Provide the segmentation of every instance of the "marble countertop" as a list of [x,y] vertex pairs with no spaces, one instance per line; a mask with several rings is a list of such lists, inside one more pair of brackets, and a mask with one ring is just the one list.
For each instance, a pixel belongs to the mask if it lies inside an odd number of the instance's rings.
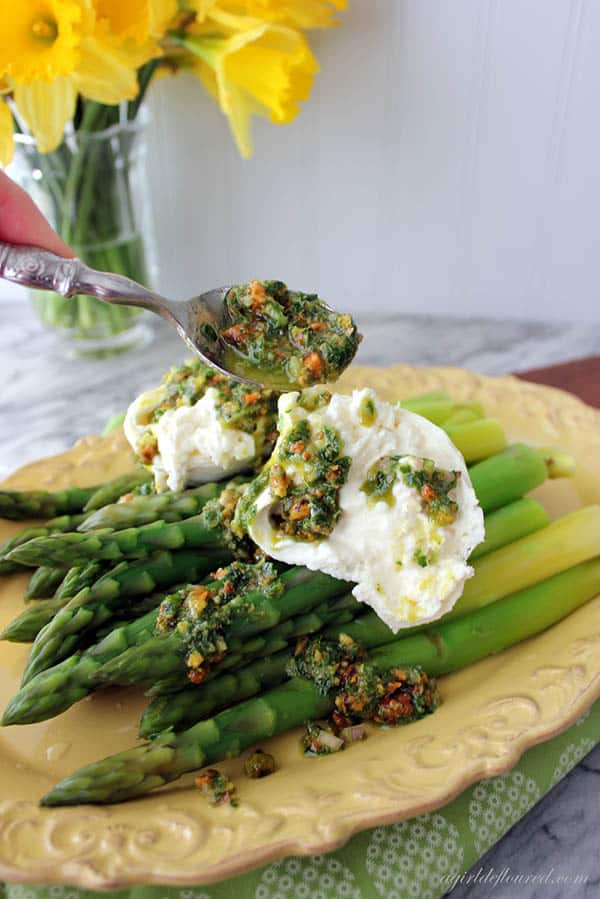
[[[185,355],[185,349],[172,330],[158,322],[155,342],[132,353],[100,361],[84,361],[66,357],[65,348],[39,325],[25,302],[0,304],[0,377],[3,385],[0,401],[0,476],[6,475],[26,461],[63,450],[84,434],[99,432],[111,415],[124,409],[137,392],[155,383],[164,370]],[[358,358],[363,364],[384,365],[399,361],[421,365],[456,365],[487,374],[499,374],[539,367],[583,356],[600,354],[600,326],[481,320],[460,321],[422,316],[400,316],[380,321],[359,321],[365,337]],[[597,896],[600,889],[600,857],[597,850],[598,790],[600,783],[600,745],[480,860],[476,868],[501,870],[508,865],[514,872],[559,871],[566,874],[587,874],[587,886],[573,887],[572,897]],[[543,899],[565,899],[564,887],[522,885],[518,890],[519,899]],[[452,892],[453,899],[480,899],[490,888],[480,884],[462,884]],[[494,888],[494,899],[515,899],[515,886]]]

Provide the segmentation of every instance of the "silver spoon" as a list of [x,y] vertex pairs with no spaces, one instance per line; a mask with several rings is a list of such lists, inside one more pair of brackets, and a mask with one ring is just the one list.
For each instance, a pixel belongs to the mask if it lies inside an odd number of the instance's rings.
[[172,302],[124,276],[95,270],[87,266],[78,258],[64,258],[37,247],[19,246],[0,242],[0,277],[29,288],[52,291],[67,298],[82,293],[113,304],[140,307],[157,314],[174,326],[183,340],[206,364],[239,381],[261,386],[259,382],[226,367],[223,357],[226,346],[219,338],[219,333],[230,323],[224,301],[231,286],[213,289],[188,300]]

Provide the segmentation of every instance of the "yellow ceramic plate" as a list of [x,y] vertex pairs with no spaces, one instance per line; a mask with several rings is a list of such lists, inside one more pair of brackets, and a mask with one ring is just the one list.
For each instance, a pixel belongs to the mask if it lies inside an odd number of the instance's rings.
[[[297,732],[270,741],[280,766],[275,775],[261,782],[243,778],[239,759],[220,765],[239,783],[240,808],[211,808],[193,789],[191,776],[145,799],[116,806],[42,810],[35,804],[53,783],[81,765],[132,745],[144,699],[134,692],[110,691],[92,696],[56,719],[38,725],[8,728],[0,733],[0,878],[9,881],[75,884],[90,888],[116,888],[139,883],[198,884],[223,879],[283,855],[332,851],[358,830],[407,818],[444,805],[475,780],[507,771],[527,748],[564,730],[600,695],[600,596],[560,624],[532,640],[441,680],[443,705],[433,716],[403,729],[380,731],[344,754],[309,761],[301,756]],[[452,369],[356,369],[344,377],[343,389],[370,384],[383,398],[396,398],[443,387],[456,397],[481,400],[490,414],[501,418],[511,439],[558,445],[576,455],[579,473],[573,480],[549,483],[538,492],[554,516],[587,502],[600,501],[600,414],[567,394],[507,378],[491,379]],[[6,483],[14,487],[55,489],[72,484],[89,484],[117,475],[129,464],[122,434],[106,438],[85,438],[70,452],[26,466]],[[26,656],[26,647],[2,644],[0,664],[0,702],[3,706],[16,689]],[[0,623],[2,627],[20,611],[25,579],[17,575],[0,582]],[[0,539],[16,528],[0,523]]]

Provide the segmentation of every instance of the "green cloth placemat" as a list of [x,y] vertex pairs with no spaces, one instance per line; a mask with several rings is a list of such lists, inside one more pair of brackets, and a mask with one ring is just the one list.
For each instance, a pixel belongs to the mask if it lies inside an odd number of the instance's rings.
[[530,749],[510,772],[479,782],[442,809],[397,824],[366,831],[357,835],[338,851],[327,855],[284,859],[222,883],[193,888],[139,887],[111,894],[100,894],[71,887],[15,885],[4,885],[5,899],[89,899],[111,895],[120,899],[381,899],[438,899],[455,885],[460,875],[465,872],[585,756],[600,740],[600,704],[600,700],[572,728],[555,738]]

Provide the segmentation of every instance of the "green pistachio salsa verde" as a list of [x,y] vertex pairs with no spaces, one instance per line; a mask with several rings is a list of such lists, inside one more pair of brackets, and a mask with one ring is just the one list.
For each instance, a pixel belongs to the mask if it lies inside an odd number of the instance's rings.
[[223,426],[250,434],[254,437],[258,461],[267,457],[273,448],[277,435],[277,394],[268,388],[258,389],[254,386],[236,381],[209,367],[197,359],[189,359],[183,365],[172,367],[164,376],[162,386],[162,398],[158,404],[149,408],[146,424],[148,429],[141,439],[137,452],[142,464],[149,465],[158,451],[158,443],[152,428],[167,411],[184,406],[193,406],[212,386],[217,392],[217,417]]
[[432,460],[414,458],[409,465],[407,457],[395,456],[383,456],[374,463],[367,472],[367,476],[360,489],[368,496],[371,503],[383,501],[392,506],[395,500],[392,490],[395,483],[400,477],[407,486],[416,490],[420,496],[422,511],[437,524],[442,526],[452,524],[456,519],[458,512],[458,505],[449,495],[456,486],[461,473],[457,471],[448,471],[437,468]]
[[[327,425],[314,425],[303,417],[282,433],[272,457],[263,470],[245,490],[236,509],[234,525],[243,534],[256,514],[256,499],[267,486],[277,500],[271,512],[272,525],[281,533],[298,540],[310,542],[321,540],[330,534],[340,515],[339,494],[347,479],[351,463],[351,457],[343,454],[343,442],[337,429]],[[309,411],[329,403],[331,394],[324,390],[301,392],[298,403]]]
[[[234,615],[244,616],[244,607],[240,602],[242,598],[248,597],[248,604],[252,605],[252,595],[258,592],[269,597],[279,597],[284,591],[284,585],[279,576],[279,569],[272,563],[265,561],[252,564],[236,561],[216,571],[211,582],[193,585],[186,585],[165,597],[160,606],[156,626],[156,634],[166,634],[176,629],[183,645],[188,679],[195,684],[201,683],[207,677],[212,667],[226,655],[228,647],[224,634],[224,630]],[[230,605],[232,599],[238,599],[236,604]]]
[[305,387],[313,384],[335,381],[354,358],[361,338],[350,315],[338,313],[328,308],[316,295],[289,290],[283,282],[275,280],[254,281],[234,287],[228,292],[225,302],[230,321],[219,335],[226,348],[224,362],[228,369],[240,375],[283,390],[288,390],[295,386]]

